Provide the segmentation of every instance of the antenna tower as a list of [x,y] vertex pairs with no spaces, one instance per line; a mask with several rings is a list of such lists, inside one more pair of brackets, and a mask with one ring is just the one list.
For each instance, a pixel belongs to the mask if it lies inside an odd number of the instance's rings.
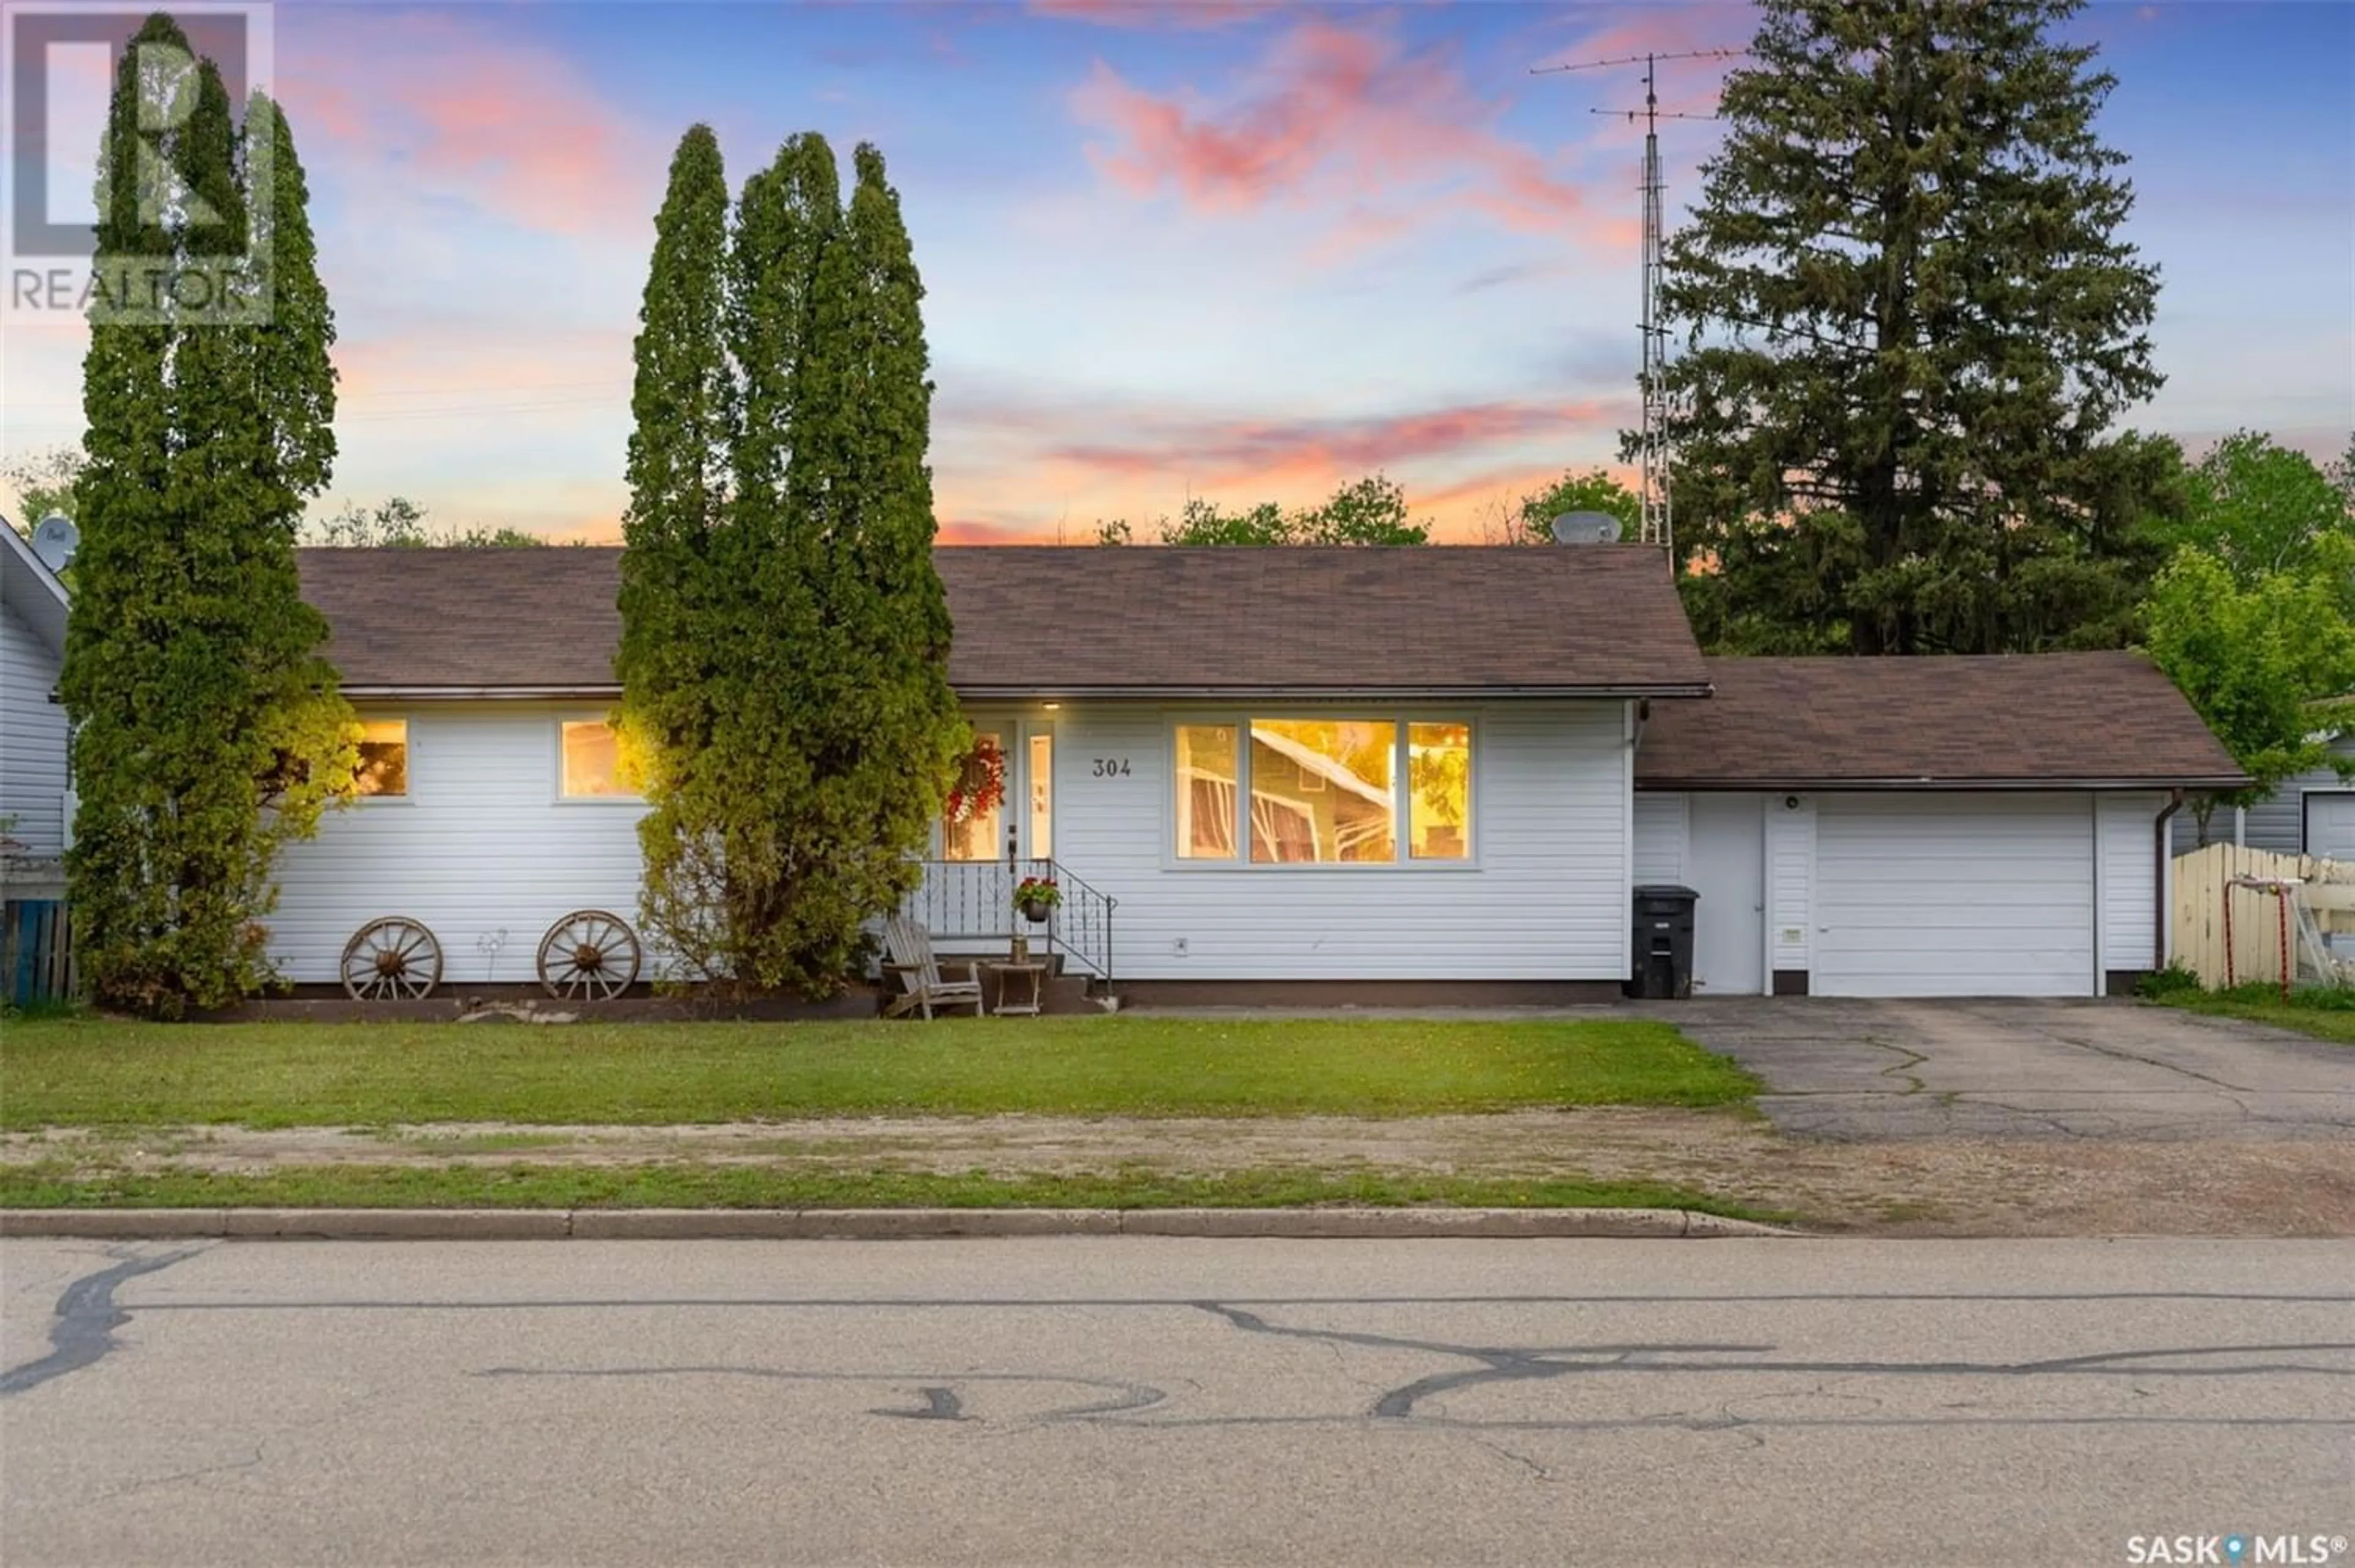
[[1645,100],[1641,110],[1591,109],[1591,113],[1622,115],[1632,124],[1640,115],[1646,130],[1641,177],[1642,234],[1639,387],[1642,407],[1639,446],[1640,490],[1640,542],[1672,549],[1673,531],[1668,444],[1665,378],[1668,334],[1657,311],[1662,265],[1664,179],[1660,162],[1657,126],[1659,120],[1713,120],[1716,115],[1661,111],[1657,108],[1657,67],[1662,61],[1733,59],[1748,54],[1744,49],[1723,48],[1641,55],[1533,69],[1531,75],[1638,66],[1644,69]]

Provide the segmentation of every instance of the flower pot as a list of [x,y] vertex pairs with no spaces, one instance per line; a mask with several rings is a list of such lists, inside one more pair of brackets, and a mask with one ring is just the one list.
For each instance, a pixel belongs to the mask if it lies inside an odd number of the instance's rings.
[[1050,916],[1052,906],[1044,901],[1032,900],[1020,902],[1018,907],[1024,918],[1034,923],[1045,923]]

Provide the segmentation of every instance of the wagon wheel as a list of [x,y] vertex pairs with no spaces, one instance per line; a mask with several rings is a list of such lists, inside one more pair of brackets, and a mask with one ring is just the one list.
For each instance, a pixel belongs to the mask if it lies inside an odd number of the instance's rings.
[[442,955],[439,942],[425,925],[407,917],[382,917],[361,928],[347,944],[340,961],[340,976],[347,994],[357,1000],[415,1000],[428,997],[442,978]]
[[636,980],[641,960],[640,944],[628,923],[617,916],[601,910],[579,910],[562,917],[550,927],[538,948],[538,974],[546,991],[559,998],[602,1001],[619,995]]

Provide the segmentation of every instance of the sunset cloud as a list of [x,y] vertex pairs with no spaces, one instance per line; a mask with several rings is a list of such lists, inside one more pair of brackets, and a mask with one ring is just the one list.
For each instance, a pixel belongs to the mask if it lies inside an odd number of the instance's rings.
[[1050,447],[1043,454],[1049,462],[1102,474],[1127,475],[1182,471],[1207,487],[1252,483],[1279,485],[1304,478],[1344,478],[1373,470],[1507,443],[1539,440],[1596,426],[1619,417],[1614,406],[1598,401],[1569,404],[1493,402],[1361,418],[1214,421],[1169,424],[1122,440],[1075,443]]
[[1028,0],[1028,12],[1037,16],[1121,28],[1199,30],[1218,28],[1257,20],[1281,9],[1275,0]]
[[634,123],[563,55],[545,45],[517,40],[455,13],[339,8],[284,16],[280,31],[278,88],[309,162],[323,137],[346,192],[453,199],[525,228],[571,236],[645,229],[659,189],[666,147]]
[[1499,400],[1323,417],[1231,416],[1206,407],[1088,396],[1082,390],[1030,384],[972,388],[936,408],[934,460],[940,515],[962,542],[1088,540],[1101,519],[1124,517],[1141,527],[1177,513],[1190,496],[1231,506],[1309,504],[1370,473],[1381,471],[1402,486],[1416,515],[1434,523],[1439,538],[1471,539],[1510,485],[1509,499],[1608,451],[1636,411],[1623,400]]
[[1173,192],[1187,207],[1208,213],[1241,214],[1276,205],[1347,207],[1350,224],[1377,235],[1471,209],[1508,229],[1617,243],[1633,231],[1629,220],[1590,213],[1585,191],[1533,148],[1505,134],[1498,125],[1508,103],[1474,91],[1447,46],[1409,48],[1384,25],[1345,26],[1314,17],[1290,27],[1246,74],[1243,87],[1224,95],[1147,92],[1100,59],[1073,100],[1076,114],[1101,134],[1090,155],[1106,180],[1139,197]]

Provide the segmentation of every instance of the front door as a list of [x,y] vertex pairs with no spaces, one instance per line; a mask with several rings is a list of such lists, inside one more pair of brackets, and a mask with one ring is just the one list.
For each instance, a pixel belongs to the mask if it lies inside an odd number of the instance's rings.
[[1054,731],[1051,721],[1007,718],[974,718],[974,744],[950,792],[941,827],[941,858],[954,861],[980,861],[1053,857]]

